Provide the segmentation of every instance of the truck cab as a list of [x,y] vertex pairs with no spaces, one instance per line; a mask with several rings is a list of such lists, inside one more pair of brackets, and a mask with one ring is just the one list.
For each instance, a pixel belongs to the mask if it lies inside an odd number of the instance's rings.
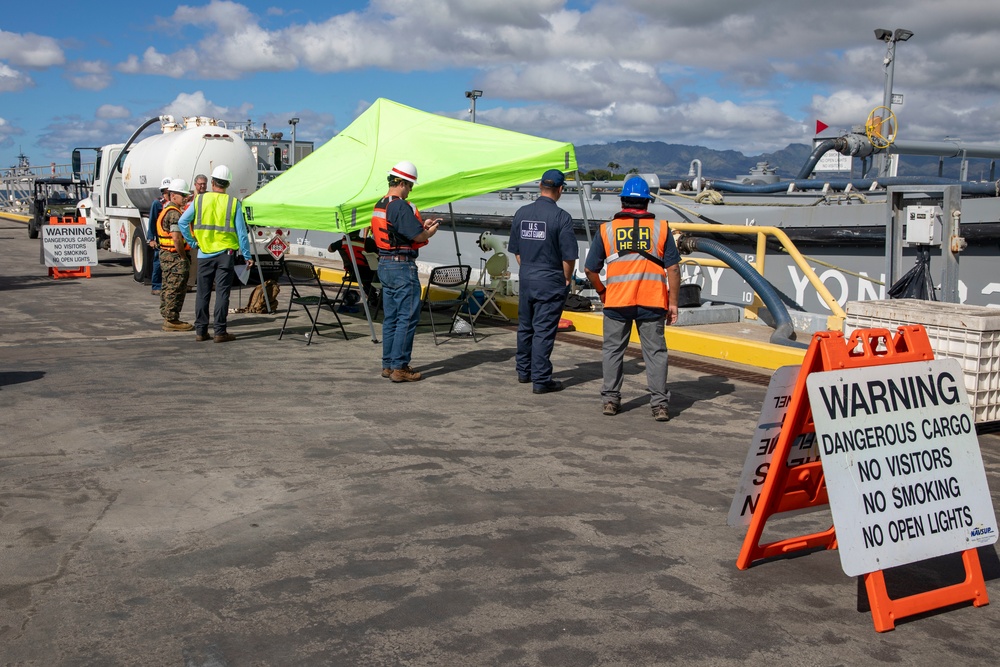
[[31,208],[31,216],[28,222],[28,236],[33,239],[38,238],[42,224],[47,224],[52,217],[61,218],[67,216],[74,216],[79,202],[87,197],[87,187],[85,183],[73,178],[54,178],[35,178]]
[[[123,180],[122,171],[118,163],[124,161],[127,153],[123,154],[124,144],[110,144],[96,149],[93,190],[90,199],[79,202],[79,214],[97,226],[99,247],[115,253],[131,256],[134,280],[141,282],[145,279],[147,267],[151,265],[151,250],[146,242],[145,234],[148,220],[148,210],[142,211],[133,204],[126,191]],[[78,163],[77,151],[73,151],[74,166]]]

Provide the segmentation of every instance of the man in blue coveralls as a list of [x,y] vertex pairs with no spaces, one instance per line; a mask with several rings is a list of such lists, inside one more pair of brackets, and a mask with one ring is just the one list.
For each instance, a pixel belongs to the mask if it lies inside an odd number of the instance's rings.
[[561,170],[551,169],[544,173],[540,182],[540,198],[516,211],[514,216],[507,250],[515,255],[519,263],[519,294],[516,366],[519,383],[533,383],[533,393],[540,394],[561,390],[563,386],[560,381],[552,379],[551,353],[554,345],[559,319],[565,304],[579,251],[570,214],[555,205],[562,193],[565,177]]

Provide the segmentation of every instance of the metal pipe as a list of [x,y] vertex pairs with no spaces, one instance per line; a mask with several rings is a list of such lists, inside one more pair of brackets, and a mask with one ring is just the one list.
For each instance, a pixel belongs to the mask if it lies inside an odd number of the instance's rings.
[[995,159],[1000,158],[1000,144],[970,144],[957,140],[933,141],[919,141],[897,140],[884,151],[891,154],[912,155],[931,155],[945,157],[959,157]]
[[749,227],[741,225],[723,225],[711,223],[694,223],[670,222],[670,228],[675,231],[693,233],[727,233],[744,235],[761,234],[772,236],[780,243],[815,290],[820,298],[833,313],[828,320],[828,329],[835,330],[842,330],[843,324],[846,319],[846,313],[824,284],[819,279],[815,272],[787,235],[782,229],[771,226],[757,226]]

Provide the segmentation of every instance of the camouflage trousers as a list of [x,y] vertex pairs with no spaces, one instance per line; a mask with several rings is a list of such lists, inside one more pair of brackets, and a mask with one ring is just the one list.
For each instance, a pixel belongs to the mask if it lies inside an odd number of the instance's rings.
[[190,261],[185,254],[184,259],[176,253],[160,249],[159,256],[163,281],[161,291],[160,313],[165,320],[178,320],[183,307],[188,287],[188,281],[190,270]]

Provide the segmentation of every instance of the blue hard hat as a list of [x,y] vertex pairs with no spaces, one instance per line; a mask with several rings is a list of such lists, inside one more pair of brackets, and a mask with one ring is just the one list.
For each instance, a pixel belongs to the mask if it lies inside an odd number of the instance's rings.
[[640,198],[648,200],[652,200],[649,187],[646,181],[642,178],[638,176],[633,176],[625,182],[621,192],[620,197]]

